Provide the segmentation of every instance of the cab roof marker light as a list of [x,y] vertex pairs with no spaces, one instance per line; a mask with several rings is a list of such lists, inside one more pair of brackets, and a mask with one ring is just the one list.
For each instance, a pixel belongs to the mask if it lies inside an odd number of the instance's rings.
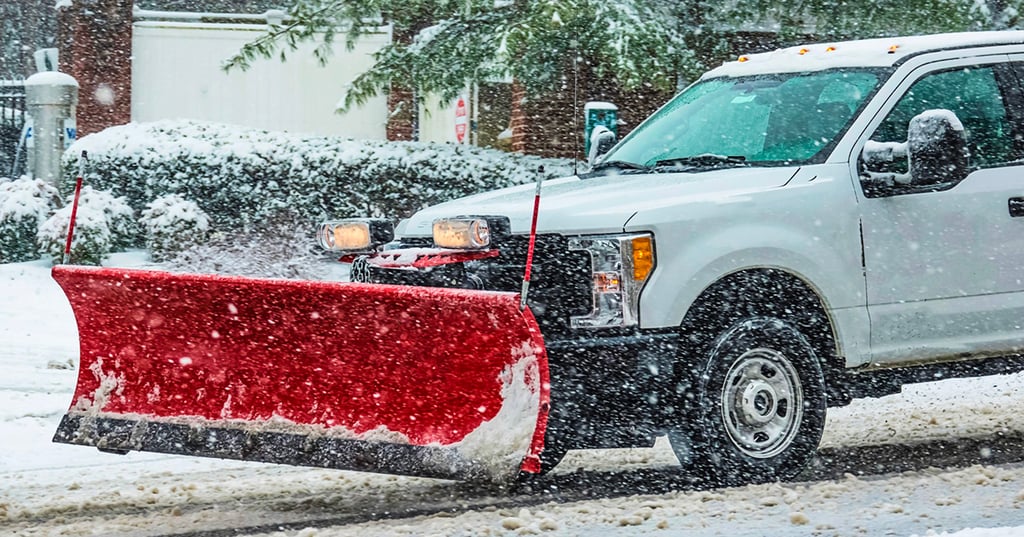
[[801,48],[798,50],[798,54],[800,55],[804,55],[808,53],[810,49],[806,48]]
[[888,49],[888,54],[895,54],[900,45],[894,44],[892,44]]
[[836,47],[832,46],[828,46],[825,50],[826,53],[833,52],[836,50]]
[[742,55],[737,58],[737,61],[741,63],[749,61],[749,57],[745,55]]

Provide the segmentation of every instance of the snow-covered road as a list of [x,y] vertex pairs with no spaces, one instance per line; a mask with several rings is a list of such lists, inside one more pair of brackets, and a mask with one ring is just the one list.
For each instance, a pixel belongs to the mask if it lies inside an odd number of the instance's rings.
[[[955,534],[959,537],[1024,536],[1024,401],[1024,374],[946,381],[909,387],[900,395],[861,401],[830,413],[821,457],[801,482],[705,491],[694,490],[671,469],[675,458],[662,442],[655,449],[573,452],[554,473],[531,490],[508,491],[443,481],[148,454],[108,455],[89,448],[52,444],[50,438],[71,397],[76,375],[77,339],[72,313],[44,263],[0,264],[0,535],[195,535],[260,535],[316,537],[359,535],[720,535],[743,536]],[[121,255],[112,261],[123,266],[138,265],[139,255]]]

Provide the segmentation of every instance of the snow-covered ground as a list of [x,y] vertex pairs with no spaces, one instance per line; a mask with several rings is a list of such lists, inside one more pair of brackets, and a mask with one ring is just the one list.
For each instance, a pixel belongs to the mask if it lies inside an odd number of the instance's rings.
[[[88,448],[50,443],[50,438],[70,400],[76,376],[77,338],[73,316],[58,286],[50,280],[47,262],[0,265],[0,535],[259,535],[281,537],[329,537],[355,535],[727,535],[732,536],[863,535],[1000,537],[1024,535],[1024,394],[1024,375],[1013,375],[939,382],[909,387],[900,395],[861,401],[830,413],[821,459],[803,482],[704,491],[687,489],[672,473],[673,455],[662,442],[654,449],[573,452],[535,494],[511,493],[444,481],[149,454],[110,455]],[[140,253],[117,254],[108,264],[137,267],[145,263]],[[930,461],[959,463],[951,469],[927,468]],[[240,532],[216,532],[232,528],[249,528]]]

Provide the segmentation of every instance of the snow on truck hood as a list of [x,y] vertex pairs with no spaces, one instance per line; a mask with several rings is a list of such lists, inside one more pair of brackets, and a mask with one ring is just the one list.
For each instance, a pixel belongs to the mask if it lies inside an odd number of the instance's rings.
[[[621,232],[629,219],[639,212],[683,206],[687,204],[705,202],[724,203],[754,192],[783,186],[793,175],[794,167],[775,167],[771,168],[734,168],[693,173],[632,174],[587,178],[569,177],[546,181],[543,186],[538,224],[538,233],[584,234]],[[533,183],[470,196],[428,208],[413,215],[399,230],[399,235],[407,237],[428,237],[432,235],[432,222],[438,218],[471,215],[509,217],[513,234],[529,233],[535,190]]]

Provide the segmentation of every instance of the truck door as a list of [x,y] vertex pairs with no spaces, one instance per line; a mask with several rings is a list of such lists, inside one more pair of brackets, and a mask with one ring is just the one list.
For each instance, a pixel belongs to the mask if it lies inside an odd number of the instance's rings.
[[[867,135],[868,140],[896,149],[893,163],[879,166],[862,158],[857,167],[865,196],[861,203],[868,311],[871,321],[872,362],[879,365],[958,358],[1012,352],[1019,344],[1024,315],[1024,175],[1020,113],[1020,89],[1004,55],[930,63],[909,75],[881,112],[884,117]],[[967,176],[953,182],[934,177],[911,177],[905,155],[897,144],[907,141],[908,123],[919,113],[939,109],[952,111],[963,125],[967,146]]]

